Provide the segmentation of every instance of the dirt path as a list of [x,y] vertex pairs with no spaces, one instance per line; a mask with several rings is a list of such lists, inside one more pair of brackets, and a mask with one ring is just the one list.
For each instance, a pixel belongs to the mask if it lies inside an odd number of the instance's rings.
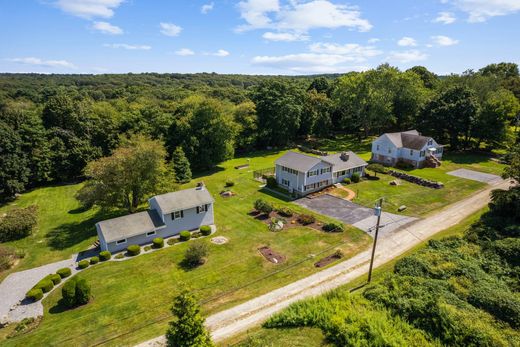
[[[296,301],[321,294],[344,284],[368,272],[368,265],[370,257],[370,250],[367,250],[341,263],[234,307],[207,317],[206,324],[211,331],[214,341],[219,341],[244,331],[260,324],[272,315]],[[379,266],[397,257],[437,233],[455,225],[484,206],[489,202],[489,192],[494,189],[507,189],[509,182],[501,181],[492,184],[485,189],[463,200],[448,206],[436,214],[417,221],[381,238],[378,243],[375,261],[375,267]],[[164,337],[162,336],[142,343],[137,347],[154,346],[160,346],[164,344]]]
[[346,197],[341,197],[349,201],[351,201],[356,197],[356,193],[352,190],[346,187],[339,183],[334,185],[337,188],[347,192],[348,194],[348,196]]

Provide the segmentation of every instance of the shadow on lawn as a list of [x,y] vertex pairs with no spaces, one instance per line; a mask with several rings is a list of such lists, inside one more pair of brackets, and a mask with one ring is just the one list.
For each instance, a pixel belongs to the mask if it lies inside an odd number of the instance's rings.
[[82,221],[62,224],[53,229],[45,236],[50,247],[55,250],[63,250],[80,243],[83,241],[96,235],[95,223],[99,222],[99,221],[116,217],[124,214],[124,211],[101,211],[101,210],[90,218]]
[[480,153],[470,152],[455,152],[449,153],[443,156],[443,160],[448,160],[454,163],[459,164],[476,164],[480,163],[491,162],[493,157],[491,154]]

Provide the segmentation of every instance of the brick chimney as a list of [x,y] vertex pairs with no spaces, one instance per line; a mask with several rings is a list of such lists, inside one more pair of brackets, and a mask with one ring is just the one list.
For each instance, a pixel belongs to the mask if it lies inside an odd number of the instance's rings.
[[347,161],[349,160],[349,154],[346,152],[342,152],[340,156],[340,158],[341,160],[346,162]]

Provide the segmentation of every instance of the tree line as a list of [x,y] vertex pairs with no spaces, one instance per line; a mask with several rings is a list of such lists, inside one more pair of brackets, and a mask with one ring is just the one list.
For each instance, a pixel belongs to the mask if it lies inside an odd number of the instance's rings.
[[166,149],[166,161],[171,161],[174,157],[187,158],[179,175],[188,170],[206,170],[231,157],[238,151],[245,152],[258,148],[287,146],[306,137],[329,137],[341,132],[362,138],[388,131],[398,131],[414,128],[436,138],[438,142],[450,145],[450,149],[495,148],[507,145],[511,127],[516,130],[519,112],[520,78],[517,65],[510,63],[490,64],[477,71],[468,71],[460,75],[438,76],[419,65],[403,72],[386,64],[365,72],[353,72],[341,75],[305,76],[252,76],[205,74],[50,75],[26,74],[0,74],[0,197],[8,198],[29,188],[52,182],[69,182],[83,178],[88,163],[110,155],[129,137],[137,135],[162,142]]

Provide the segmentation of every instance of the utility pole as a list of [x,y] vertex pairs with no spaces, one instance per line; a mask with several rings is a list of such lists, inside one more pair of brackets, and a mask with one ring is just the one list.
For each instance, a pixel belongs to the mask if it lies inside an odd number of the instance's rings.
[[377,216],[377,221],[375,235],[374,239],[372,252],[369,270],[368,277],[368,283],[372,282],[371,281],[373,265],[375,254],[376,247],[378,236],[379,229],[381,216],[382,212],[382,208],[383,198],[380,198],[377,203],[375,209],[375,213]]

